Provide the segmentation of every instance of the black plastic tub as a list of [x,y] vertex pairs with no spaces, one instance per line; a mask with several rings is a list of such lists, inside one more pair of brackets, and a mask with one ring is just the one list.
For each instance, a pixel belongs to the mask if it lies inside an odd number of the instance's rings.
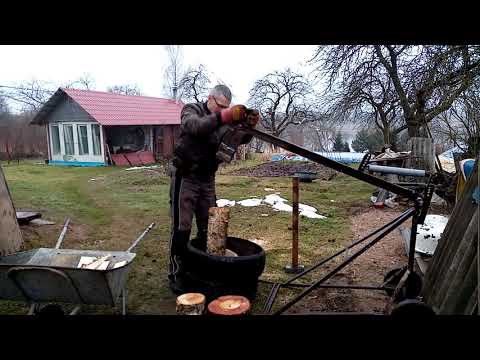
[[305,171],[303,172],[297,172],[293,175],[296,177],[298,177],[300,182],[311,182],[317,178],[317,173],[315,172],[311,172]]
[[200,292],[210,299],[225,295],[239,295],[247,297],[251,300],[255,298],[257,290],[258,280],[265,268],[265,253],[262,247],[248,240],[232,237],[227,237],[227,248],[236,253],[238,257],[218,256],[208,254],[205,249],[206,244],[197,238],[190,240],[187,246],[186,262],[185,266],[189,287],[191,291]]

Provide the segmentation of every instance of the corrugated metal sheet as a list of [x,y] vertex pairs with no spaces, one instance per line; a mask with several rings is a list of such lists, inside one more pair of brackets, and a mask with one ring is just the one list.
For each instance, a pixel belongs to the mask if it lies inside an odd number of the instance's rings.
[[63,91],[85,109],[88,113],[102,125],[171,125],[180,124],[180,114],[184,104],[173,100],[141,96],[129,96],[104,92],[69,89],[62,89]]
[[131,96],[95,91],[83,90],[60,88],[40,110],[32,121],[32,124],[40,124],[45,122],[50,114],[64,96],[68,96],[81,106],[86,112],[102,125],[179,125],[181,121],[179,116],[184,105],[181,101],[175,102],[174,100],[142,96]]

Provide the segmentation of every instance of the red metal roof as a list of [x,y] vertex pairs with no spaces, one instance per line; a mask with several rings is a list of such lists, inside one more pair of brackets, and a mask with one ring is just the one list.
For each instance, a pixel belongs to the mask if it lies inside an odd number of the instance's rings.
[[177,104],[174,100],[142,96],[130,96],[117,94],[106,92],[60,88],[75,101],[96,120],[103,125],[173,125],[180,124],[180,114],[184,105],[180,100]]

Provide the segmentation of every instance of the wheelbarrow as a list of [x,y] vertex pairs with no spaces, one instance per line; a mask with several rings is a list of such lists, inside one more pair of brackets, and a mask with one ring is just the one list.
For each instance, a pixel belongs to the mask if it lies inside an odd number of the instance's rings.
[[[29,315],[40,313],[40,303],[54,303],[75,304],[75,308],[69,314],[74,315],[80,311],[82,305],[108,305],[116,308],[121,296],[122,314],[126,316],[126,290],[125,285],[132,262],[136,255],[132,250],[145,236],[153,228],[154,223],[150,224],[126,251],[107,251],[60,249],[69,222],[68,218],[54,248],[40,248],[0,257],[0,299],[15,301],[24,301],[30,304]],[[95,260],[90,260],[87,268],[81,267],[81,260],[96,259],[104,264],[96,268]],[[58,313],[63,311],[59,305],[49,304],[42,309],[51,309],[56,307]]]

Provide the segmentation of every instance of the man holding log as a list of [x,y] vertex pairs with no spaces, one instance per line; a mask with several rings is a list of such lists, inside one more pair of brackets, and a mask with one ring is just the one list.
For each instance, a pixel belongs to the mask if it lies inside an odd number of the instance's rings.
[[170,253],[169,274],[170,287],[174,293],[181,293],[185,292],[184,264],[186,247],[190,237],[193,216],[195,215],[198,233],[198,238],[202,239],[206,249],[209,208],[216,206],[215,183],[215,174],[220,163],[229,162],[232,158],[238,145],[249,143],[253,137],[241,130],[240,124],[255,127],[259,120],[259,113],[255,110],[248,109],[243,105],[230,106],[232,95],[228,87],[224,85],[218,85],[211,89],[207,102],[186,104],[183,108],[181,114],[181,131],[175,147],[171,170],[170,203],[172,222],[169,249]]

